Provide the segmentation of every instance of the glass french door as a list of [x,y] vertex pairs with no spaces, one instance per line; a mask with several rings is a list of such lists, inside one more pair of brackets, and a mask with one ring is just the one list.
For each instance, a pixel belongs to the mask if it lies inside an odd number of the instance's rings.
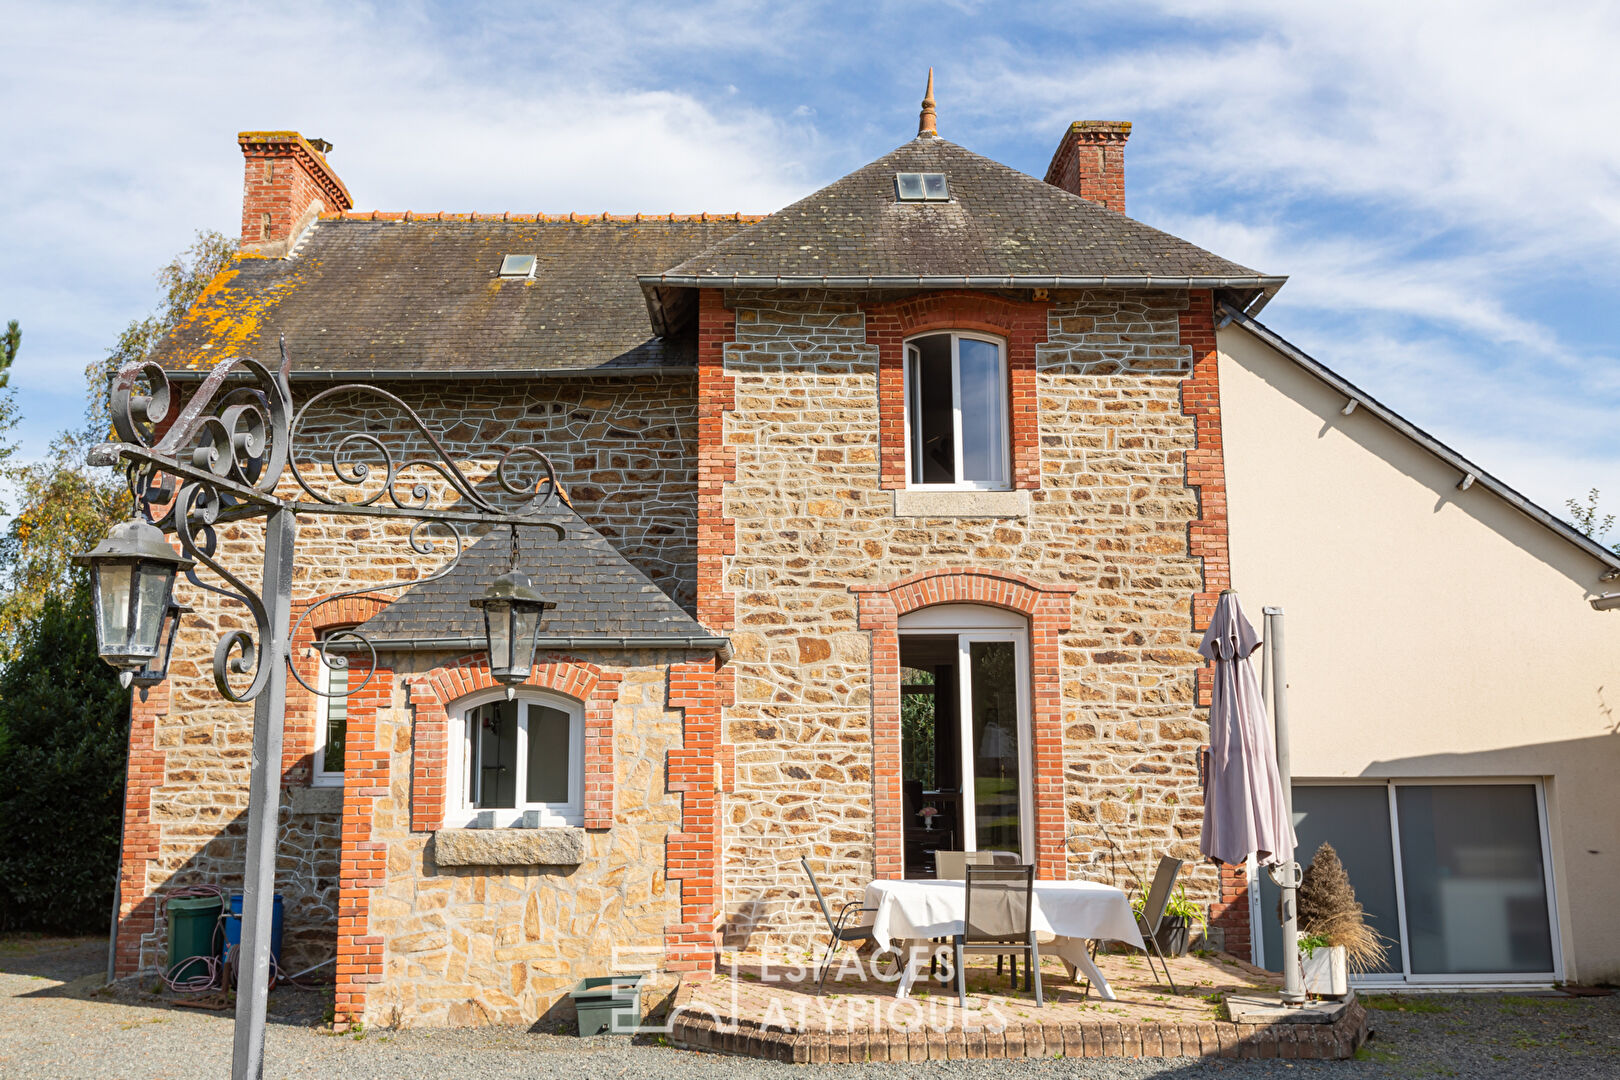
[[1030,752],[1021,635],[962,634],[958,637],[961,714],[958,725],[964,769],[963,850],[1014,852],[1027,859],[1031,846],[1026,841],[1032,815],[1025,811],[1030,797]]
[[[1028,862],[1033,852],[1033,832],[1027,634],[1020,629],[935,630],[901,636],[902,691],[906,701],[902,731],[902,757],[908,805],[908,841],[919,847],[946,847],[970,851],[1008,851]],[[911,819],[927,808],[936,807],[939,816],[921,834]],[[924,867],[928,862],[912,851],[907,860]]]

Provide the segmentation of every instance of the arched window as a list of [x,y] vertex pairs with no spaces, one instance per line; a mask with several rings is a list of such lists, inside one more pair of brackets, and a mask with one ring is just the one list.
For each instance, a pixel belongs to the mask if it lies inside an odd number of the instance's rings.
[[583,712],[580,702],[558,695],[524,692],[508,701],[503,690],[470,697],[452,709],[452,788],[445,815],[445,825],[493,827],[582,825],[584,820],[584,783]]
[[1008,404],[1008,379],[1005,344],[996,338],[974,333],[931,333],[907,340],[905,347],[907,477],[911,486],[977,489],[1004,489],[1010,486]]

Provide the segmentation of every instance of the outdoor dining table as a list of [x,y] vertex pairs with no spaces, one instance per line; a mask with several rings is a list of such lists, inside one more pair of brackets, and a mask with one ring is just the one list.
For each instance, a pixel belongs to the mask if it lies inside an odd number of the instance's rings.
[[[1104,1001],[1116,1000],[1111,988],[1088,954],[1088,942],[1093,939],[1122,941],[1140,948],[1145,946],[1126,894],[1118,888],[1089,881],[1034,881],[1031,928],[1039,934],[1055,935],[1055,941],[1040,946],[1043,954],[1059,956],[1073,978],[1077,969],[1087,976]],[[872,920],[874,942],[879,949],[891,949],[903,957],[904,967],[896,992],[897,999],[906,997],[922,966],[936,947],[930,939],[949,938],[962,931],[965,916],[966,882],[957,880],[877,880],[867,885],[864,904],[875,911]]]

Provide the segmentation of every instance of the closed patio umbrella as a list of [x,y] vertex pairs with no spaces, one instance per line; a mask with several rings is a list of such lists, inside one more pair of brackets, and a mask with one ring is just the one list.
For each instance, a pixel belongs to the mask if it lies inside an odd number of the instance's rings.
[[1226,864],[1243,864],[1252,853],[1261,865],[1269,865],[1282,890],[1284,986],[1280,997],[1286,1005],[1299,1005],[1305,1001],[1297,949],[1297,918],[1295,898],[1300,869],[1292,857],[1298,841],[1292,826],[1286,762],[1279,761],[1279,740],[1286,758],[1286,718],[1281,650],[1281,609],[1266,608],[1268,633],[1276,635],[1268,650],[1277,699],[1277,740],[1250,657],[1262,643],[1259,635],[1243,613],[1235,590],[1223,590],[1198,651],[1214,664],[1214,681],[1210,712],[1210,761],[1200,848],[1204,854]]
[[1245,616],[1234,590],[1223,591],[1198,651],[1214,664],[1214,682],[1210,714],[1210,762],[1200,849],[1204,854],[1227,864],[1243,864],[1252,852],[1262,864],[1290,862],[1296,842],[1279,772],[1271,725],[1250,656],[1261,644],[1260,636]]

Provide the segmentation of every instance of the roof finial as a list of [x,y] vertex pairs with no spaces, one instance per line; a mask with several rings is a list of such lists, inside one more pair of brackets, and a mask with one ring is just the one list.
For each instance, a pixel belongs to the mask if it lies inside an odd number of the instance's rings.
[[937,136],[937,122],[933,92],[933,73],[931,65],[928,72],[927,85],[921,107],[918,136]]

